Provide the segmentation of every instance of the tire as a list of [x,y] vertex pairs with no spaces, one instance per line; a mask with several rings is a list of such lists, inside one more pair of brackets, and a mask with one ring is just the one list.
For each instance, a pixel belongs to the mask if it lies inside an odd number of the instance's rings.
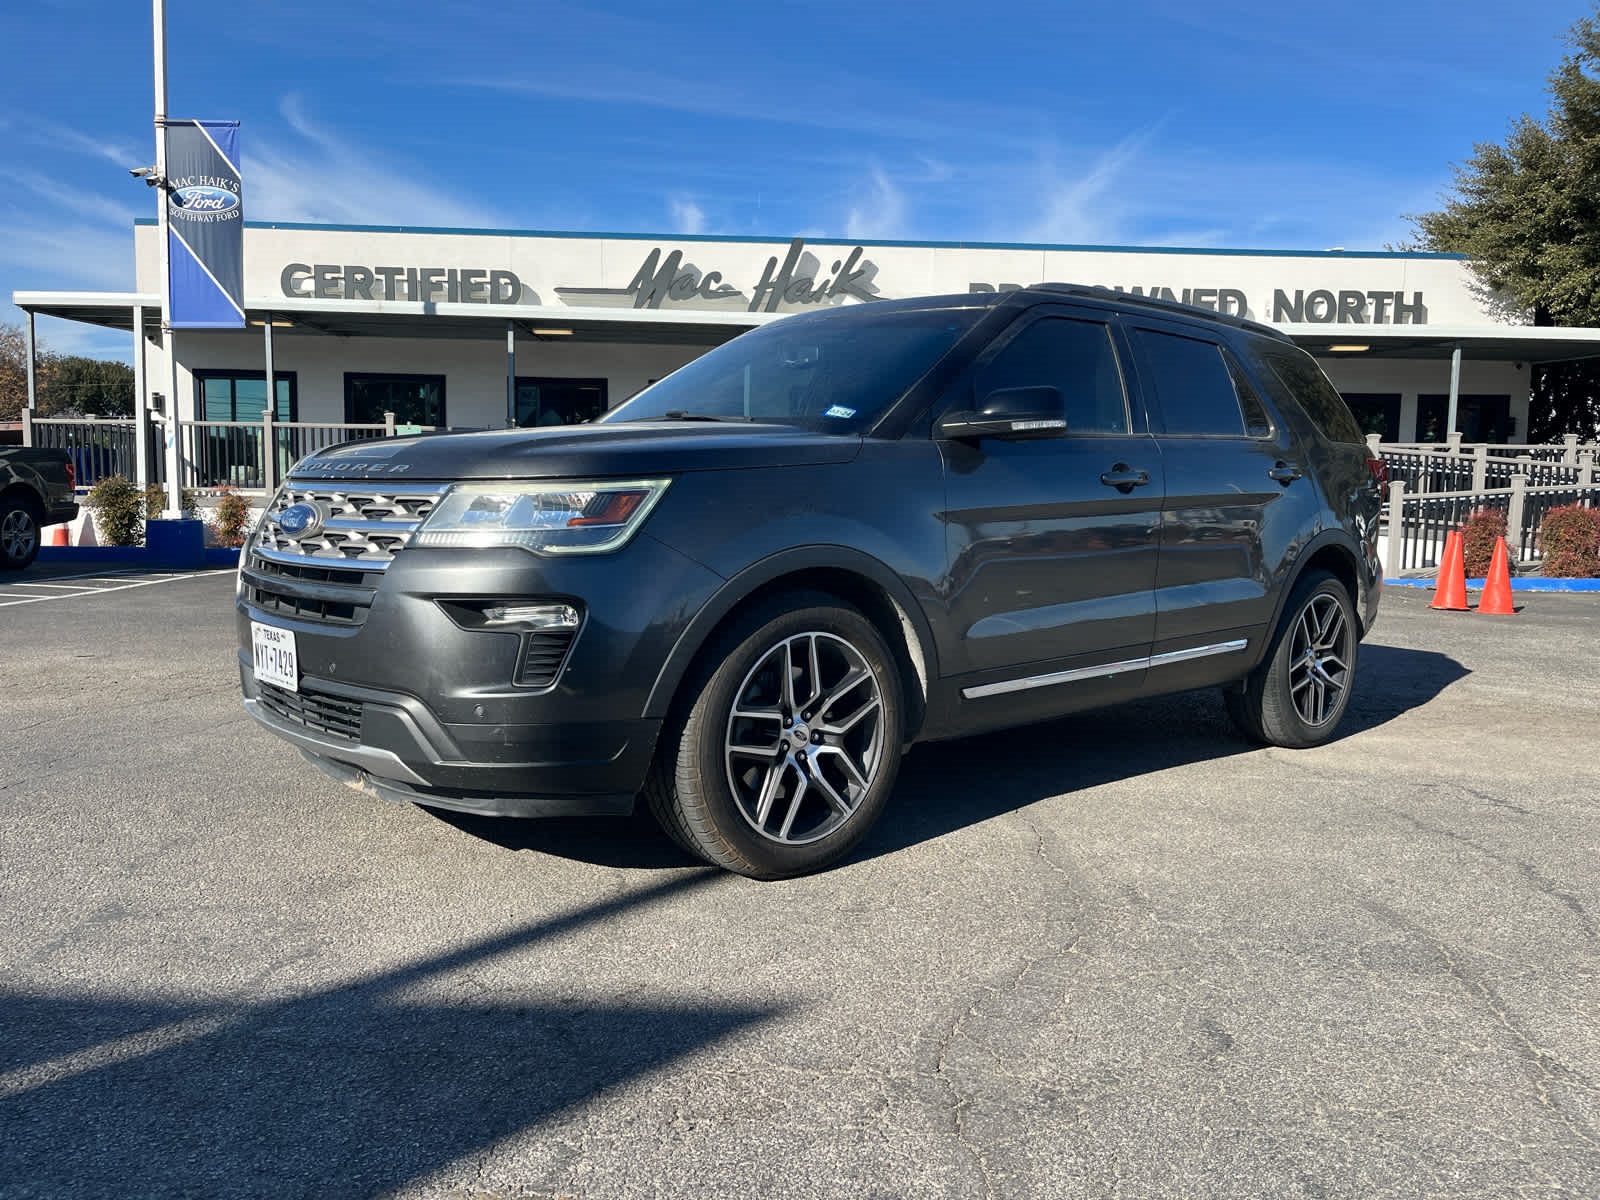
[[1351,598],[1344,584],[1326,571],[1310,571],[1297,582],[1266,659],[1239,687],[1224,692],[1229,714],[1242,732],[1257,742],[1289,748],[1306,748],[1328,742],[1334,735],[1348,706],[1355,675],[1359,643],[1357,620]]
[[738,874],[767,881],[812,873],[838,860],[856,846],[878,818],[893,787],[902,751],[905,711],[896,659],[876,627],[856,610],[823,593],[790,593],[753,607],[716,640],[688,682],[663,731],[645,795],[655,817],[674,841],[704,860]]
[[0,498],[0,570],[20,570],[33,563],[40,546],[40,527],[38,513],[25,498]]

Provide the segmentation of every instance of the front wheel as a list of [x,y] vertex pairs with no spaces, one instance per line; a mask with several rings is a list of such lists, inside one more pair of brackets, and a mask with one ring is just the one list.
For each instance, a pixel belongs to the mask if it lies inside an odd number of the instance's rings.
[[28,566],[35,560],[40,544],[40,526],[38,518],[31,506],[22,499],[0,499],[0,570],[19,570]]
[[852,850],[882,812],[897,773],[905,727],[901,685],[893,654],[876,628],[861,613],[826,595],[781,596],[750,611],[719,638],[668,722],[646,792],[652,811],[671,837],[693,853],[733,872],[760,879],[788,878],[821,869]]
[[1258,742],[1290,748],[1307,748],[1331,740],[1348,706],[1355,675],[1359,641],[1356,618],[1349,592],[1339,580],[1324,571],[1313,571],[1297,583],[1266,661],[1244,681],[1242,688],[1224,692],[1228,710],[1241,731]]

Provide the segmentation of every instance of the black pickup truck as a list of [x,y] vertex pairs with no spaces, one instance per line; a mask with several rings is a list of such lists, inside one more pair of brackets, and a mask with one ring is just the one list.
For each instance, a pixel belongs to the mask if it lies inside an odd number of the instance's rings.
[[80,507],[74,500],[75,472],[66,450],[0,446],[0,571],[23,569],[34,560],[41,542],[41,530],[44,526],[68,522],[77,516]]

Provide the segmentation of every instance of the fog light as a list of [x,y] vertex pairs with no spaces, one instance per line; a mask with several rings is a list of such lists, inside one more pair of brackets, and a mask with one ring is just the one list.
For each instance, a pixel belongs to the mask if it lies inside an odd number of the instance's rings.
[[579,623],[579,614],[573,606],[566,604],[513,604],[488,606],[481,610],[485,626],[491,628],[512,626],[533,631],[577,629]]

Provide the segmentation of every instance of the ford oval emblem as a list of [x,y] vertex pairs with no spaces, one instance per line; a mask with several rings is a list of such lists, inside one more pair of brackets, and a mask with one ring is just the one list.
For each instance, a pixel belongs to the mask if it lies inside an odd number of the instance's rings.
[[213,186],[193,186],[176,189],[171,193],[173,206],[186,211],[220,213],[232,211],[240,205],[240,197],[232,191]]
[[274,516],[273,522],[280,532],[291,539],[298,541],[315,536],[323,528],[323,515],[320,509],[312,504],[302,502],[289,505]]

